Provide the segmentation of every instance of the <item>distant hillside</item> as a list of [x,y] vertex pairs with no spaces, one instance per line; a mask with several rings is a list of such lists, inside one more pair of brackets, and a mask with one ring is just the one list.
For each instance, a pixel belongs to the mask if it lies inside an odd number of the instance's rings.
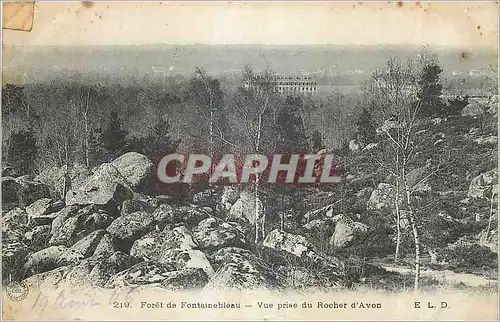
[[[150,78],[163,77],[167,75],[186,75],[191,74],[195,66],[200,65],[210,73],[218,75],[223,74],[229,75],[238,73],[247,63],[258,70],[269,68],[279,73],[288,74],[306,73],[315,75],[317,78],[330,79],[341,76],[348,79],[347,83],[356,83],[364,79],[390,56],[404,57],[419,50],[419,47],[385,46],[274,46],[241,45],[219,46],[195,45],[184,46],[162,45],[142,46],[76,47],[33,47],[27,50],[20,48],[4,48],[4,76],[8,82],[22,83],[42,81],[56,77],[80,75],[83,79],[94,79],[121,80],[132,77],[139,78],[145,77]],[[444,70],[443,77],[454,77],[467,76],[471,71],[485,69],[497,61],[496,52],[463,50],[456,48],[434,48],[433,51],[437,53]]]

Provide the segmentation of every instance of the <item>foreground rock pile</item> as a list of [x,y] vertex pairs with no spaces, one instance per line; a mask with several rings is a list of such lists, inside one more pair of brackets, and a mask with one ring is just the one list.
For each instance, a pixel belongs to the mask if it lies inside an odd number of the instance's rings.
[[[250,242],[253,222],[250,203],[246,194],[239,198],[235,189],[227,189],[212,196],[194,198],[193,203],[177,201],[166,195],[147,196],[147,188],[153,166],[147,158],[137,153],[128,153],[111,162],[103,164],[92,172],[81,171],[65,196],[57,197],[61,183],[46,173],[43,181],[20,177],[3,177],[3,202],[9,205],[3,215],[3,279],[8,280],[24,280],[29,284],[81,287],[87,285],[111,288],[127,286],[152,286],[175,290],[204,288],[211,289],[289,288],[290,275],[301,275],[305,286],[322,286],[341,287],[345,282],[345,264],[342,260],[321,253],[303,236],[273,229],[260,247]],[[211,203],[204,206],[204,200]]]

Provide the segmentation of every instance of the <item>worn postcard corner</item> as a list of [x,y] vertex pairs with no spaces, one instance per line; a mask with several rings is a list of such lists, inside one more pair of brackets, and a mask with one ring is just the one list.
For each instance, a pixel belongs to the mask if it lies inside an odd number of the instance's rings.
[[2,2],[2,8],[3,12],[2,17],[2,28],[7,29],[23,31],[31,31],[33,23],[34,11],[34,2]]

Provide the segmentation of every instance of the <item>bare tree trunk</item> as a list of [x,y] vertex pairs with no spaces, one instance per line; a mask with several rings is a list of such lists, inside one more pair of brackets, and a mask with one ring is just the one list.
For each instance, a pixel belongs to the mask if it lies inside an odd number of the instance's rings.
[[395,202],[396,225],[396,246],[394,260],[396,263],[399,261],[399,257],[401,238],[401,229],[400,225],[401,221],[399,205],[399,188],[400,190],[399,183],[399,178],[397,178],[396,181]]
[[406,178],[405,169],[406,165],[403,159],[402,172],[402,179],[406,195],[406,200],[409,212],[408,214],[411,226],[414,239],[415,257],[415,270],[414,289],[416,292],[419,288],[420,272],[421,267],[420,248],[421,247],[419,233],[414,212],[413,212],[411,204],[411,195]]
[[[260,176],[259,174],[255,174],[255,243],[258,243],[259,239],[259,222],[261,210],[260,208],[259,195]],[[263,114],[259,113],[258,122],[258,128],[256,144],[256,153],[258,153],[260,148],[261,129],[262,121],[262,115]],[[262,227],[264,227],[264,216],[262,216]]]
[[409,217],[411,223],[415,246],[415,273],[414,288],[416,292],[419,288],[420,272],[420,245],[419,234],[418,230],[413,213],[411,212],[410,211]]
[[487,241],[489,237],[489,233],[491,228],[491,224],[493,215],[493,202],[495,194],[495,192],[493,188],[492,187],[492,192],[490,200],[490,212],[489,217],[488,224],[485,236],[485,242]]

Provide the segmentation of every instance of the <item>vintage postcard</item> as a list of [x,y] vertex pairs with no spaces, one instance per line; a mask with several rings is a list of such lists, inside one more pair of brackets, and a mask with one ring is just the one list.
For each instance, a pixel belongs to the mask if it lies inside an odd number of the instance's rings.
[[6,320],[156,320],[179,321],[255,320],[336,321],[499,321],[498,247],[498,2],[394,2],[205,1],[123,2],[72,2],[4,3],[2,39],[2,231],[2,318]]

